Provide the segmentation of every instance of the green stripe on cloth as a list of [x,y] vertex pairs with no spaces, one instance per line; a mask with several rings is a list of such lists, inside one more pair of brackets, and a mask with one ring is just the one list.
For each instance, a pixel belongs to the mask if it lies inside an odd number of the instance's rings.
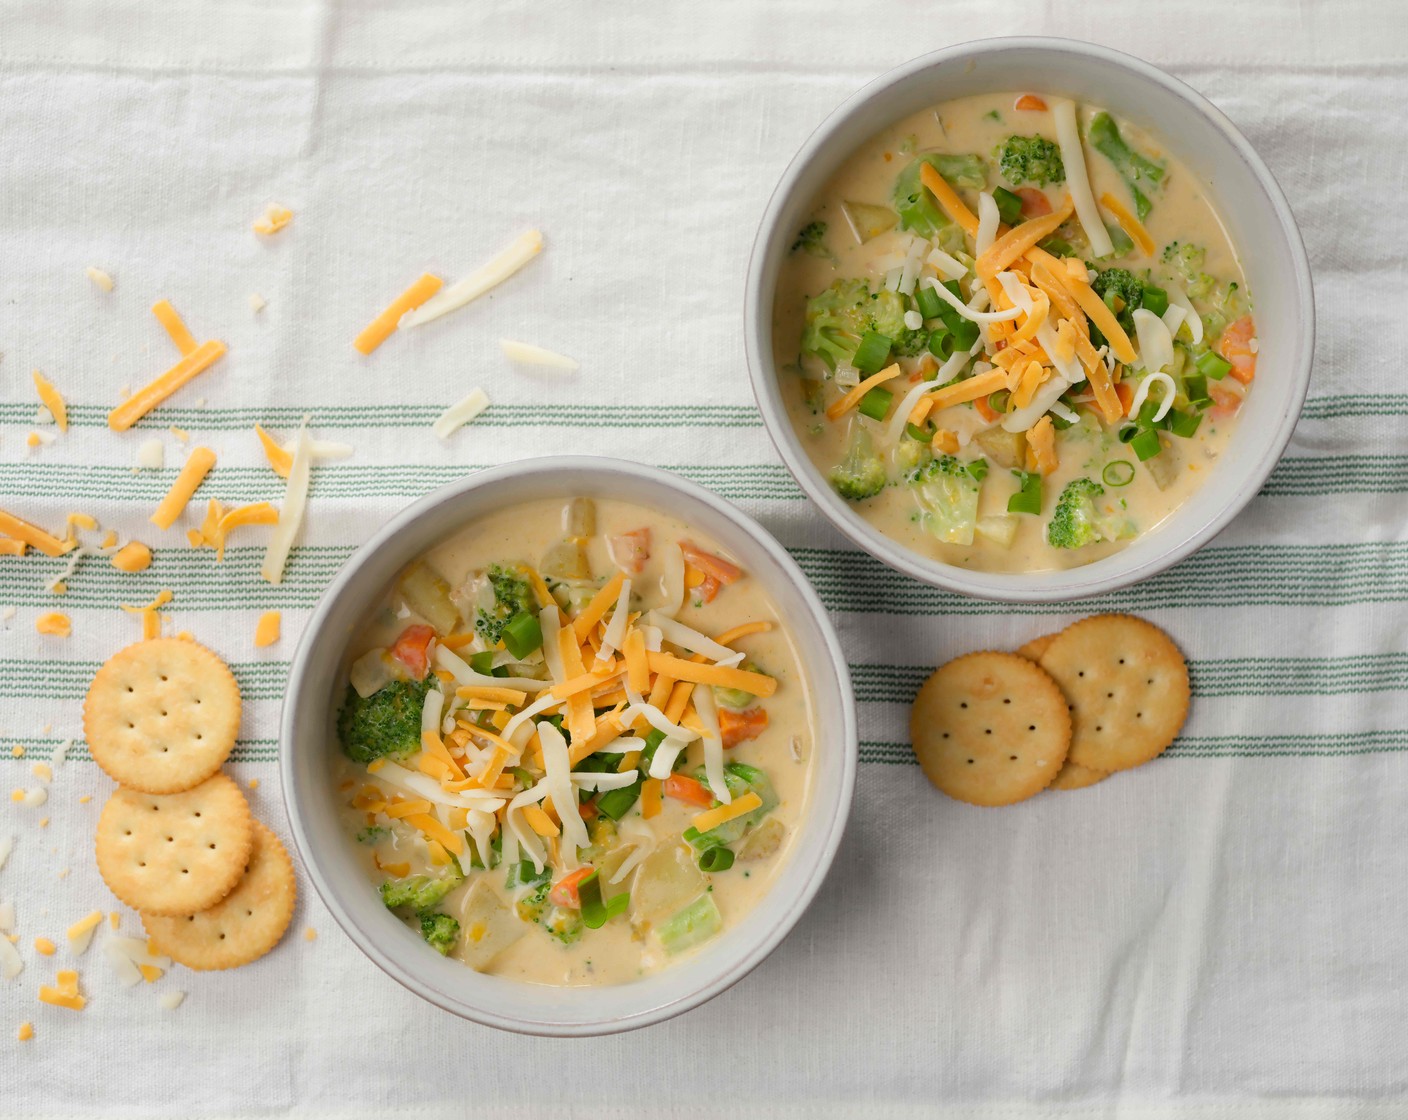
[[[1322,734],[1247,736],[1180,736],[1161,758],[1262,758],[1285,757],[1332,757],[1400,753],[1408,751],[1408,729]],[[911,746],[906,742],[862,740],[860,744],[860,762],[894,765],[917,765]]]
[[[178,474],[178,466],[134,473],[130,467],[111,465],[85,466],[38,462],[0,464],[0,492],[40,493],[56,499],[160,501]],[[1334,494],[1408,492],[1408,455],[1350,455],[1283,458],[1259,494],[1264,497],[1310,497]],[[416,498],[438,487],[476,473],[493,464],[353,464],[323,463],[313,472],[310,495],[314,499]],[[746,464],[670,464],[662,468],[700,484],[731,500],[803,500],[806,496],[783,465],[770,463]],[[286,483],[267,467],[221,466],[201,485],[199,500],[214,498],[229,503],[280,499]]]
[[[278,759],[278,739],[242,739],[237,741],[229,757],[232,762],[272,762]],[[51,737],[20,737],[6,738],[6,748],[16,744],[24,747],[25,753],[21,761],[48,760],[66,739]],[[93,762],[92,757],[83,739],[73,739],[65,757],[66,762]]]
[[[1168,571],[1127,589],[1081,602],[1082,612],[1254,606],[1335,606],[1408,601],[1408,542],[1362,542],[1300,546],[1250,545],[1205,548]],[[119,603],[144,604],[161,588],[170,588],[177,598],[171,610],[200,611],[312,607],[354,549],[351,545],[301,546],[292,550],[283,585],[269,585],[258,576],[264,549],[250,545],[228,548],[221,568],[210,551],[182,547],[157,549],[151,568],[137,575],[120,573],[99,559],[80,567],[62,601],[44,590],[45,582],[64,568],[62,558],[0,556],[0,602],[22,606],[115,608]],[[793,555],[830,611],[883,615],[956,616],[1069,614],[1068,603],[1013,605],[967,598],[913,581],[864,553],[838,549],[792,548]]]

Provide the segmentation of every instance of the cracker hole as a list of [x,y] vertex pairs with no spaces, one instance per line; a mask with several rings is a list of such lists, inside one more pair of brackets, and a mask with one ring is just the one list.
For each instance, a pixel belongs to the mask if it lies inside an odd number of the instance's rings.
[[1018,756],[1016,755],[1010,755],[1009,758],[1012,761],[1016,761],[1018,760]]
[[1103,726],[1099,725],[1097,725],[1095,729],[1098,733],[1099,732],[1103,731]]
[[1137,712],[1136,714],[1136,718],[1138,719],[1142,719],[1142,712]]
[[1083,678],[1086,674],[1082,671],[1078,671],[1078,677]]
[[960,702],[960,708],[967,709],[968,705],[966,701],[962,701],[964,702]]
[[174,842],[174,838],[173,837],[168,835],[166,838],[167,842]]
[[1113,699],[1115,694],[1112,692],[1107,692],[1107,698],[1109,699]]
[[984,730],[986,735],[991,735],[992,733],[992,728],[988,728]]
[[159,678],[162,682],[166,682],[168,679],[167,675],[161,674]]
[[1010,705],[1012,701],[1011,700],[1010,698],[1004,698],[1002,703]]
[[246,914],[248,918],[253,916],[253,914],[252,910],[246,910]]
[[189,874],[189,873],[188,869],[182,867],[181,872],[184,875]]
[[219,936],[219,940],[225,940],[226,936],[224,932],[222,932],[217,936]]
[[1118,660],[1118,664],[1123,665],[1127,662],[1124,658],[1119,658]]
[[974,764],[975,760],[973,758],[969,758],[966,762],[970,765]]
[[950,733],[946,732],[942,732],[942,739],[946,739],[950,738]]
[[139,861],[138,864],[139,867],[145,867],[146,865],[145,861]]
[[1037,730],[1036,725],[1029,725],[1029,726],[1028,730],[1033,732]]
[[1149,679],[1148,679],[1146,683],[1151,686],[1155,683],[1153,679],[1151,678]]
[[133,835],[130,829],[126,829],[128,830],[124,830],[124,835],[129,836]]

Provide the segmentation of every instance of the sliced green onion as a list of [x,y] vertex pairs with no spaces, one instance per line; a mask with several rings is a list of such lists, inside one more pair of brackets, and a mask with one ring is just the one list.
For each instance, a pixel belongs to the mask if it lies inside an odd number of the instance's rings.
[[505,647],[514,658],[521,660],[540,648],[544,642],[538,618],[533,614],[526,611],[517,615],[504,625],[501,634]]
[[1050,415],[1054,429],[1058,431],[1067,429],[1078,423],[1078,420],[1070,420],[1052,411]]
[[706,891],[658,926],[657,935],[663,948],[670,954],[684,951],[718,934],[723,928],[722,916],[718,909],[711,893]]
[[1010,513],[1040,514],[1042,506],[1042,481],[1040,473],[1014,470],[1013,474],[1019,481],[1019,490],[1009,498],[1007,508]]
[[1001,221],[1008,225],[1018,225],[1022,220],[1022,200],[1018,195],[998,185],[993,191],[993,198],[997,204]]
[[1102,472],[1102,481],[1107,485],[1113,487],[1121,487],[1129,484],[1134,479],[1135,469],[1133,464],[1126,460],[1114,460],[1107,464]]
[[1156,315],[1161,316],[1168,310],[1169,302],[1168,294],[1164,289],[1151,285],[1144,285],[1141,303],[1141,307],[1150,311]]
[[888,413],[893,400],[893,394],[890,390],[880,387],[869,390],[862,398],[857,411],[871,419],[879,421],[884,420]]
[[594,870],[577,884],[577,890],[583,924],[592,929],[601,928],[608,920],[624,912],[629,903],[629,892],[623,892],[607,900],[603,899],[598,872]]
[[597,810],[603,815],[618,821],[637,803],[642,787],[642,781],[639,780],[631,785],[601,793],[597,798]]
[[733,851],[726,847],[721,846],[707,849],[699,856],[698,863],[700,870],[707,873],[722,872],[729,869],[733,866],[735,859]]
[[1211,403],[1208,392],[1206,375],[1193,373],[1185,375],[1183,379],[1183,390],[1192,405],[1202,408]]
[[977,324],[969,320],[960,318],[958,326],[951,329],[953,340],[953,352],[960,352],[970,350],[978,340],[980,332]]
[[1173,434],[1183,438],[1190,438],[1196,434],[1202,418],[1198,412],[1189,413],[1175,409],[1171,409],[1166,419],[1169,421],[1168,428]]
[[472,671],[482,675],[489,675],[493,670],[494,651],[485,651],[471,655],[469,662]]
[[952,356],[955,346],[954,336],[947,326],[940,326],[930,334],[928,342],[928,351],[941,362],[945,362]]
[[852,359],[852,365],[859,371],[865,374],[873,374],[884,368],[892,347],[892,339],[875,331],[866,331]]
[[924,443],[930,442],[932,438],[932,433],[924,428],[916,426],[906,422],[905,429],[905,435],[914,440]]
[[1135,434],[1128,442],[1130,447],[1141,461],[1145,461],[1159,454],[1162,449],[1158,431],[1152,428],[1145,427],[1137,430]]
[[1195,365],[1198,372],[1213,380],[1222,380],[1232,368],[1231,363],[1224,359],[1214,351],[1208,350],[1196,359]]
[[1135,423],[1124,423],[1116,432],[1118,440],[1124,444],[1129,444],[1141,429]]
[[979,458],[971,461],[967,464],[967,471],[974,479],[980,482],[986,478],[989,472],[989,465],[986,458]]
[[921,284],[916,288],[915,297],[917,308],[922,316],[927,320],[939,318],[945,303],[929,285]]
[[1007,413],[1011,395],[1010,390],[998,390],[988,396],[988,405],[991,410],[1000,413]]

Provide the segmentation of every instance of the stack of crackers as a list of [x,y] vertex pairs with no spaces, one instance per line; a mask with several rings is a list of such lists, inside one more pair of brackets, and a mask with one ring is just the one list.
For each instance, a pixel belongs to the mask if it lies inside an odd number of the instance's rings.
[[195,970],[235,968],[263,956],[280,940],[292,917],[297,889],[291,859],[274,833],[254,818],[242,790],[221,768],[234,746],[240,725],[241,697],[233,674],[215,653],[186,639],[150,639],[125,648],[107,661],[93,678],[84,705],[85,734],[93,759],[120,785],[100,813],[95,854],[102,878],[118,899],[139,912],[153,949]]
[[1078,790],[1154,759],[1171,745],[1187,716],[1191,689],[1185,659],[1168,635],[1148,622],[1126,615],[1107,614],[1083,619],[1057,634],[1036,638],[1013,653],[990,651],[969,654],[944,664],[926,681],[915,700],[911,721],[912,745],[924,773],[937,788],[955,799],[981,806],[1001,806],[1025,800],[1047,788]]

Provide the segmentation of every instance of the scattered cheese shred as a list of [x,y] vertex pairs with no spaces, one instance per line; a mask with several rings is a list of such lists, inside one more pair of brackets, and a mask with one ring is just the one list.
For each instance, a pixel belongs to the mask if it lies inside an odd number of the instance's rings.
[[1129,364],[1135,361],[1136,353],[1127,334],[1110,309],[1085,281],[1069,276],[1066,282],[1067,288],[1080,307],[1108,341],[1111,351],[1120,362]]
[[535,229],[520,235],[513,243],[483,266],[426,302],[402,320],[401,327],[411,327],[421,325],[466,305],[513,276],[536,256],[544,246],[541,232]]
[[223,342],[212,340],[202,344],[153,381],[111,411],[108,417],[109,428],[116,431],[128,430],[139,420],[190,381],[208,368],[227,351]]
[[402,293],[365,328],[354,340],[354,347],[364,355],[370,355],[396,330],[402,317],[422,305],[442,287],[443,280],[428,273],[423,275]]
[[979,277],[990,279],[1023,256],[1027,251],[1052,233],[1070,217],[1075,207],[1069,196],[1060,208],[1049,214],[1023,222],[998,238],[976,261],[975,269]]
[[18,1040],[22,1042],[30,1041],[34,1036],[34,1030],[31,1022],[25,1021],[20,1024],[17,1035]]
[[746,670],[686,660],[662,652],[649,652],[647,656],[650,669],[655,672],[681,682],[709,685],[735,689],[761,697],[771,696],[776,691],[777,681],[770,676]]
[[162,995],[159,1001],[164,1010],[173,1011],[179,1007],[186,997],[186,992],[181,990],[173,990]]
[[248,298],[248,301],[252,311],[257,314],[263,310],[267,305],[267,301],[258,293],[251,293]]
[[1102,221],[1090,186],[1083,145],[1081,140],[1075,103],[1067,98],[1052,103],[1051,110],[1061,156],[1067,178],[1067,184],[1079,223],[1085,233],[1092,252],[1097,259],[1113,254],[1113,243]]
[[110,274],[94,266],[88,266],[85,270],[85,274],[91,282],[105,292],[111,292],[114,288],[114,281]]
[[1157,247],[1155,241],[1135,215],[1116,198],[1106,191],[1100,196],[1099,203],[1114,216],[1121,227],[1139,247],[1141,252],[1148,257],[1154,256]]
[[490,400],[482,388],[475,388],[465,398],[446,409],[432,425],[432,431],[439,439],[446,440],[456,431],[476,418],[490,406]]
[[305,422],[300,430],[291,466],[283,503],[277,524],[269,542],[261,569],[261,574],[265,580],[273,584],[280,584],[293,542],[302,524],[306,509],[311,467],[311,448]]
[[762,807],[762,799],[756,791],[750,791],[729,804],[720,806],[697,815],[693,819],[692,824],[701,834]]
[[216,462],[216,455],[211,449],[201,446],[193,450],[171,488],[150,518],[151,522],[164,530],[170,528],[180,516],[197,489]]
[[13,555],[22,556],[26,553],[27,546],[25,542],[6,537],[0,537],[0,555]]
[[502,352],[510,361],[521,364],[558,370],[565,372],[576,372],[581,365],[573,358],[532,344],[501,338],[499,342]]
[[0,510],[0,533],[22,542],[51,557],[58,557],[69,550],[69,545],[43,530],[19,518]]
[[152,561],[152,553],[149,547],[139,541],[130,541],[113,554],[110,561],[113,567],[122,572],[133,573],[144,571],[149,567]]
[[863,397],[872,389],[900,375],[901,367],[896,363],[868,377],[846,393],[842,398],[827,407],[826,414],[829,419],[834,421],[859,404]]
[[163,299],[154,304],[151,309],[153,313],[167,333],[183,357],[191,355],[198,347],[196,340],[170,302]]
[[273,235],[288,225],[294,216],[292,211],[277,204],[271,203],[266,208],[264,215],[253,223],[253,230],[257,233],[264,235]]
[[929,396],[934,410],[939,410],[983,397],[1008,386],[1008,373],[1000,368],[988,371],[934,392]]
[[55,986],[41,986],[38,993],[39,1001],[50,1005],[80,1011],[87,1004],[85,999],[78,991],[78,973],[71,970],[61,970],[57,973]]
[[969,236],[976,236],[979,223],[977,218],[937,170],[928,161],[920,164],[920,181],[934,195],[940,206],[950,218],[958,224]]
[[54,386],[36,369],[31,375],[38,394],[43,404],[51,414],[55,423],[61,432],[66,432],[68,427],[66,404],[63,398]]
[[34,947],[36,951],[45,956],[52,956],[56,951],[56,944],[51,940],[44,937],[36,937],[34,941]]
[[663,803],[662,781],[654,778],[647,778],[642,784],[641,797],[642,817],[647,820],[655,817],[661,812]]
[[69,927],[67,934],[70,952],[77,956],[81,955],[86,952],[92,940],[94,932],[101,923],[103,918],[102,911],[95,910]]
[[291,470],[293,456],[260,426],[256,424],[254,428],[271,467],[280,477],[287,479]]
[[65,638],[71,636],[71,621],[68,615],[58,612],[47,612],[38,616],[35,625],[36,631],[41,634]]
[[579,643],[587,640],[587,636],[597,625],[615,603],[620,594],[624,581],[624,574],[618,569],[604,586],[597,592],[572,623],[574,632]]
[[271,610],[263,613],[256,626],[254,637],[254,647],[263,648],[274,644],[279,640],[281,627],[281,615],[279,611]]

